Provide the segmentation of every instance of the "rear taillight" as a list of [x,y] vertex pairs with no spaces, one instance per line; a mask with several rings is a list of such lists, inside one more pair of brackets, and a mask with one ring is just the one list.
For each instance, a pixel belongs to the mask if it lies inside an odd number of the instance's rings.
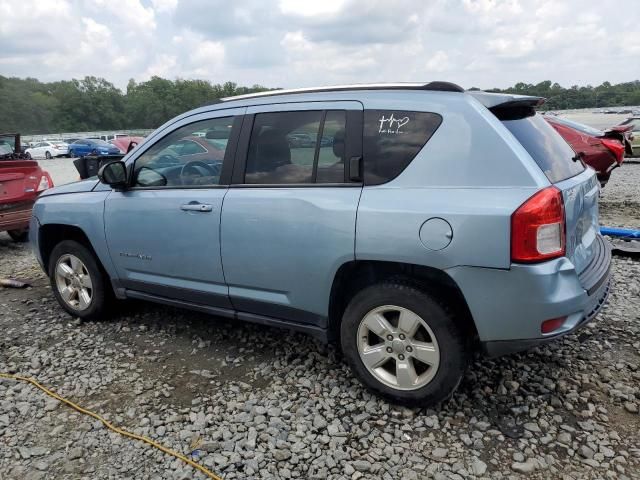
[[611,151],[614,155],[616,159],[617,163],[622,163],[624,156],[625,150],[625,146],[617,140],[609,139],[602,139],[602,144]]
[[561,192],[555,187],[548,187],[538,192],[530,198],[513,213],[511,219],[511,258],[513,262],[532,263],[559,257],[565,255],[565,214]]
[[42,175],[40,181],[38,185],[37,192],[41,192],[53,186],[52,183],[51,179],[46,175]]

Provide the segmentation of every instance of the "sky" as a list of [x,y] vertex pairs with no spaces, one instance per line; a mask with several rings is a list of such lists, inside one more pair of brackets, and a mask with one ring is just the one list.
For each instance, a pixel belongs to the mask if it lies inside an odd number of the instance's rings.
[[294,87],[354,83],[447,80],[468,88],[508,87],[518,82],[535,83],[549,79],[564,86],[622,82],[640,79],[640,0],[202,0],[0,0],[0,75],[37,78],[42,81],[63,80],[91,75],[105,78],[124,89],[129,79],[144,81],[155,75],[166,78],[205,79],[218,84],[229,80],[247,86],[258,84],[269,87]]

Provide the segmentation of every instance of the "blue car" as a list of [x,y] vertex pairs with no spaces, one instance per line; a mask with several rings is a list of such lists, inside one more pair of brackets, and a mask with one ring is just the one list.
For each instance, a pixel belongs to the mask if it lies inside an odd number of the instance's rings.
[[121,153],[118,148],[102,140],[96,139],[79,139],[69,144],[69,157],[78,157],[91,154],[98,155],[116,155]]
[[[534,109],[544,101],[538,97],[468,91],[448,82],[425,84],[361,85],[260,93],[236,97],[183,114],[160,127],[120,160],[104,164],[95,178],[42,191],[34,206],[28,235],[36,257],[49,277],[53,294],[68,314],[85,319],[103,319],[119,297],[146,300],[229,318],[299,330],[337,344],[357,377],[372,391],[393,402],[417,406],[434,405],[452,395],[477,349],[492,356],[518,351],[562,337],[588,323],[604,305],[610,290],[611,250],[597,228],[599,187],[595,171],[574,159],[576,153]],[[328,137],[332,142],[293,141],[305,135],[312,139]]]

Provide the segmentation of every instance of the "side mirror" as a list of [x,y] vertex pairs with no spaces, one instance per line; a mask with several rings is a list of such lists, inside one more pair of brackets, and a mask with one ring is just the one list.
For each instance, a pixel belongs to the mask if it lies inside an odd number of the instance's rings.
[[98,177],[101,182],[117,189],[122,189],[127,187],[127,172],[125,163],[121,161],[108,162],[100,168],[98,172]]

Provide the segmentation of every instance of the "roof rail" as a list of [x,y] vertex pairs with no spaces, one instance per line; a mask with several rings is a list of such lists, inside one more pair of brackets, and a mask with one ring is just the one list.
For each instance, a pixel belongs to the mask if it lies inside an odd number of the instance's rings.
[[221,101],[241,100],[244,99],[291,94],[342,91],[355,90],[420,90],[433,91],[456,92],[461,93],[465,91],[462,87],[454,83],[441,81],[434,81],[427,83],[390,83],[360,84],[342,85],[319,87],[312,87],[293,89],[272,90],[261,92],[222,98]]

